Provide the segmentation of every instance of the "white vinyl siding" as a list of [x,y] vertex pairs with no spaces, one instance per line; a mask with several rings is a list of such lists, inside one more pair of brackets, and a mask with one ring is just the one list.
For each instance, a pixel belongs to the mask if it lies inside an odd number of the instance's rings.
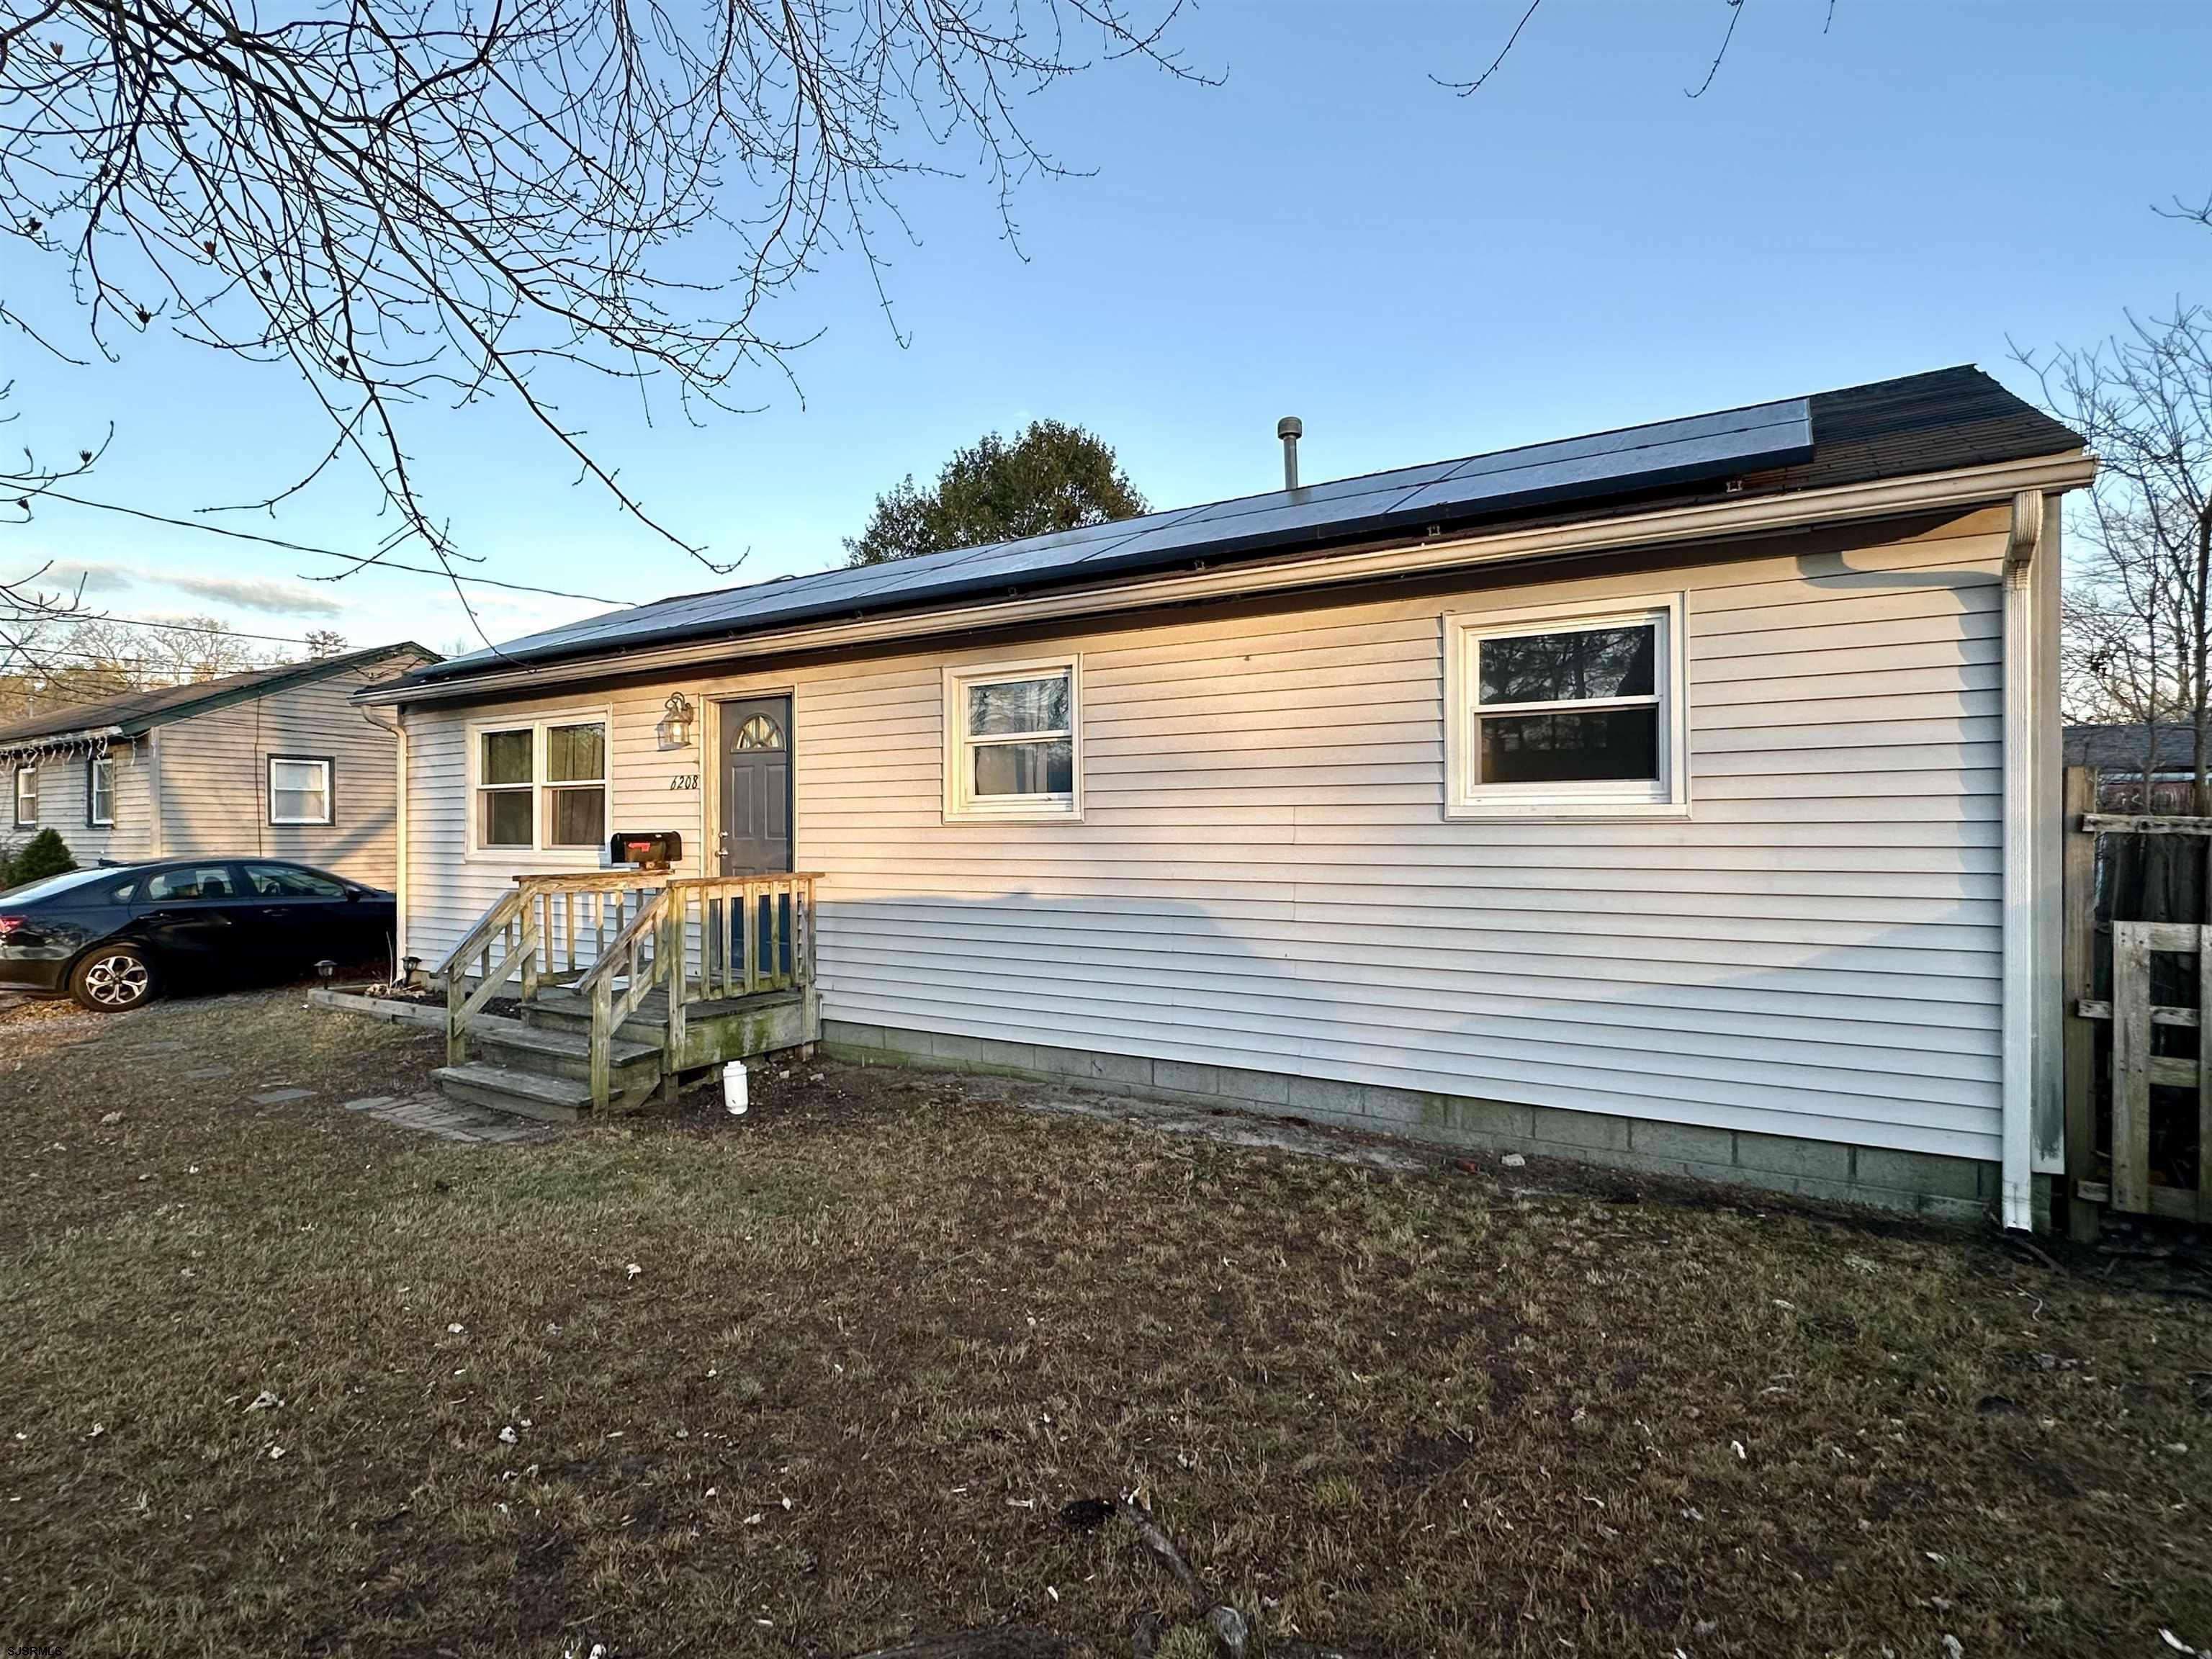
[[[80,866],[88,866],[103,858],[120,862],[144,856],[148,850],[144,746],[123,738],[109,744],[106,758],[111,768],[110,823],[94,823],[88,793],[89,770],[85,749],[76,748],[46,751],[40,763],[40,828],[51,827],[60,836]],[[22,843],[34,830],[16,831],[0,824],[0,842]]]
[[[823,872],[819,950],[826,1018],[1983,1158],[1997,1157],[2001,915],[2001,510],[1904,539],[1820,542],[1669,569],[1511,585],[1498,572],[1455,590],[1262,612],[1249,605],[1079,633],[1019,650],[1018,660],[1081,655],[1082,821],[1045,824],[945,821],[945,673],[1004,662],[1007,650],[933,651],[644,684],[611,693],[611,827],[683,831],[690,872],[711,840],[713,788],[672,793],[714,741],[672,755],[654,744],[664,699],[787,690],[793,697],[797,868]],[[1446,818],[1445,616],[1634,604],[1661,590],[1680,594],[1689,817],[1532,823]],[[434,962],[532,857],[489,866],[467,858],[469,722],[540,717],[526,704],[410,711],[410,950]]]

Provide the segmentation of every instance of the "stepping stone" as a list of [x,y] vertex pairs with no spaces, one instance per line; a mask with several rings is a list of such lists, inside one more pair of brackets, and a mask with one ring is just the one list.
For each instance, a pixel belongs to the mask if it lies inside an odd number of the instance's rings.
[[312,1097],[314,1091],[307,1088],[289,1087],[266,1090],[250,1097],[253,1104],[275,1104]]
[[343,1103],[343,1109],[350,1111],[372,1111],[391,1105],[396,1097],[367,1097]]

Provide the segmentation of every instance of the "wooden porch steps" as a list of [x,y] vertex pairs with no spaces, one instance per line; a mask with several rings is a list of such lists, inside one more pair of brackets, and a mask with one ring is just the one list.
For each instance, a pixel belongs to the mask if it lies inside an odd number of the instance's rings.
[[438,1068],[432,1074],[441,1091],[450,1097],[515,1115],[548,1121],[574,1121],[592,1109],[592,1091],[589,1083],[479,1060]]
[[[813,876],[802,873],[726,878],[678,878],[617,870],[586,875],[518,878],[517,889],[492,905],[437,970],[447,987],[448,1064],[434,1073],[442,1091],[459,1099],[532,1119],[567,1121],[595,1112],[630,1110],[685,1078],[706,1075],[732,1060],[812,1044],[819,1036],[819,1000],[812,983]],[[491,999],[519,978],[519,1018],[491,1012]]]
[[[565,1029],[542,1024],[531,1018],[526,1005],[524,1019],[480,1016],[471,1023],[471,1037],[501,1064],[589,1082],[590,1048],[588,1006],[580,1029]],[[617,1073],[649,1063],[657,1074],[663,1056],[663,1031],[640,1025],[637,1036],[617,1033],[610,1044],[611,1061]]]

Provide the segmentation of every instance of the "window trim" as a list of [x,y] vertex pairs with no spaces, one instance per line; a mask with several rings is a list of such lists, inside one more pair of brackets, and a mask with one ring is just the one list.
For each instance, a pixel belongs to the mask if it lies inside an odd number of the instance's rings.
[[[13,827],[19,829],[38,828],[40,798],[38,762],[18,762],[14,767],[11,781],[13,787],[11,811]],[[23,783],[27,775],[33,783],[30,792],[31,814],[27,818],[22,811],[25,797]]]
[[[1442,634],[1446,734],[1443,815],[1447,820],[1575,821],[1622,817],[1686,819],[1692,816],[1686,635],[1686,595],[1676,592],[1595,599],[1570,604],[1443,614]],[[1559,783],[1484,785],[1474,781],[1480,750],[1474,653],[1482,639],[1549,631],[1578,630],[1655,623],[1658,625],[1660,664],[1655,678],[1661,744],[1660,777],[1655,787],[1603,780]],[[1583,700],[1594,707],[1625,706],[1620,699]],[[1561,703],[1516,706],[1553,709]]]
[[[264,817],[270,827],[333,827],[337,822],[335,757],[319,754],[272,753],[264,757]],[[324,769],[325,815],[319,818],[291,817],[281,818],[276,815],[275,799],[276,789],[273,769],[279,763],[319,765]]]
[[[598,786],[606,796],[605,823],[612,823],[615,729],[610,706],[599,706],[501,717],[489,715],[465,723],[467,799],[466,859],[471,861],[506,863],[541,862],[594,869],[605,865],[608,844],[604,839],[591,846],[555,846],[545,843],[548,787],[590,787],[589,784],[547,785],[546,774],[547,728],[574,725],[599,724],[605,732],[603,773]],[[487,788],[521,789],[523,786],[492,786],[481,783],[482,739],[488,733],[525,730],[532,732],[532,842],[527,845],[484,844],[479,799]]]
[[[1084,772],[1084,709],[1079,652],[1038,659],[945,665],[941,710],[944,746],[943,818],[945,823],[1081,823],[1083,817]],[[966,731],[966,691],[974,685],[1059,675],[1067,675],[1070,689],[1071,789],[1067,793],[977,799],[971,793],[969,760],[973,741]],[[1011,735],[1006,741],[1031,740]]]
[[[89,828],[109,829],[114,826],[113,802],[115,785],[113,750],[87,753],[84,779],[86,825]],[[104,765],[110,769],[105,815],[99,811],[100,795],[96,784],[100,768]]]

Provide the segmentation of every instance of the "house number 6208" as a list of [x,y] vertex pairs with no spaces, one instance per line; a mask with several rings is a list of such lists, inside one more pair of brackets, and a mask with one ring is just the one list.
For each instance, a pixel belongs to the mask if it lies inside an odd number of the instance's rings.
[[669,786],[671,791],[697,791],[700,787],[700,775],[696,773],[672,775]]

